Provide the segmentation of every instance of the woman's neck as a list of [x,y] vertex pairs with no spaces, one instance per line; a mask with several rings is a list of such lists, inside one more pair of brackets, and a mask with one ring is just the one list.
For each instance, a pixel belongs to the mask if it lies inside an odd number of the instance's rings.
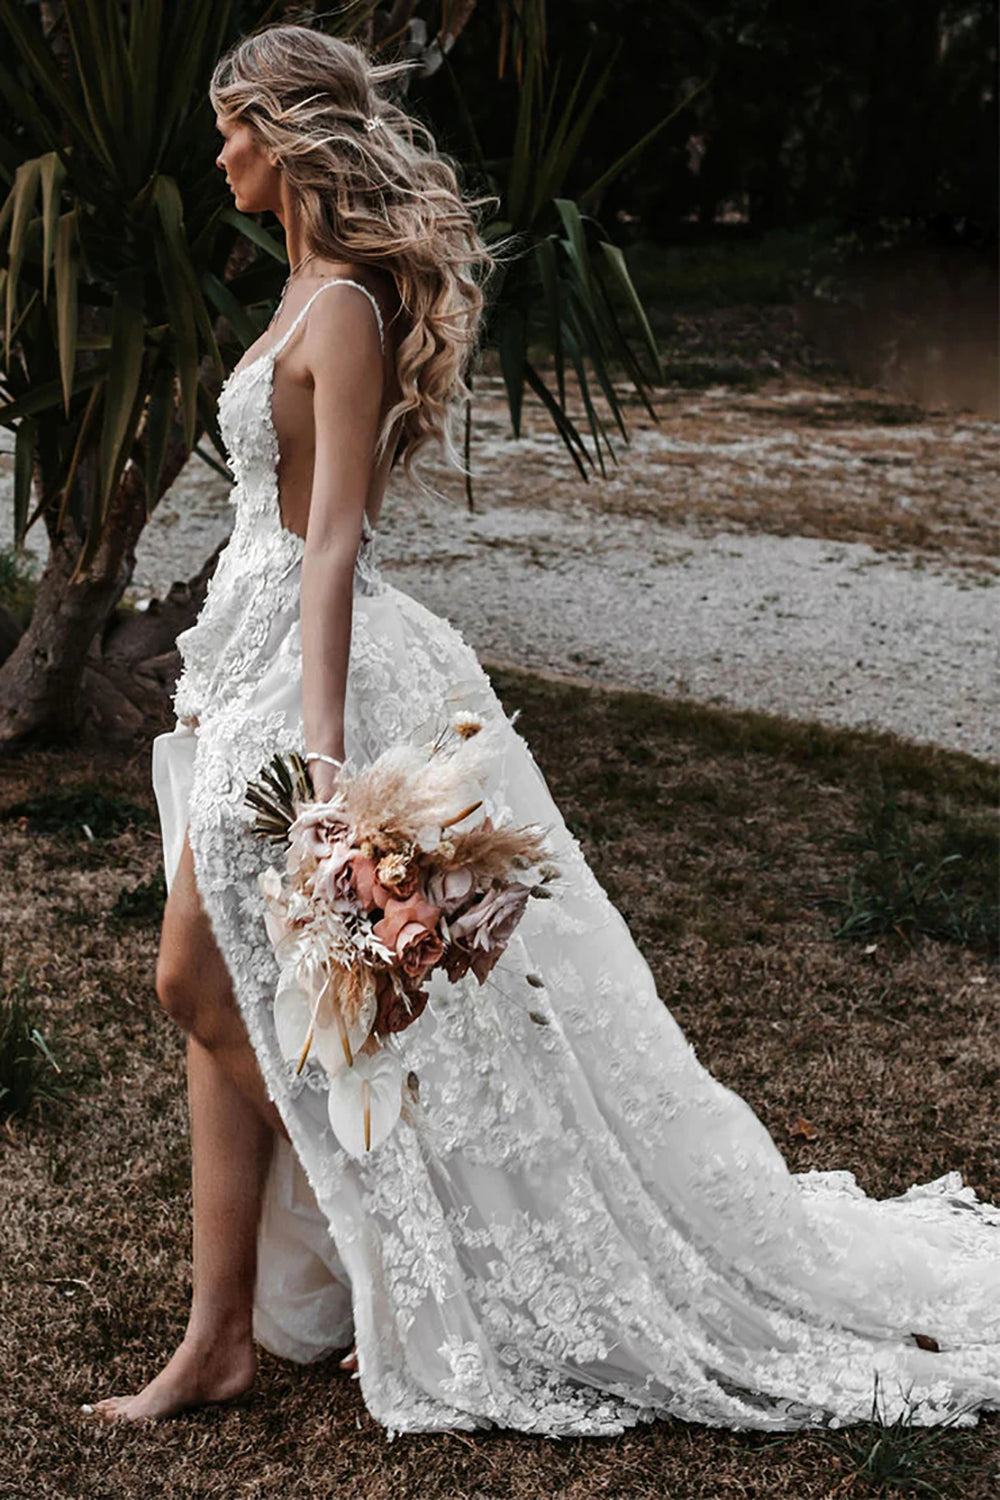
[[[285,232],[288,261],[291,267],[297,267],[310,255],[311,247],[308,242],[303,224],[294,199],[289,191],[287,183],[283,181],[281,187],[281,206],[276,211],[276,215],[283,227]],[[346,252],[340,255],[332,254],[322,254],[322,260],[350,264],[351,258]],[[310,260],[310,268],[315,269],[315,262]]]

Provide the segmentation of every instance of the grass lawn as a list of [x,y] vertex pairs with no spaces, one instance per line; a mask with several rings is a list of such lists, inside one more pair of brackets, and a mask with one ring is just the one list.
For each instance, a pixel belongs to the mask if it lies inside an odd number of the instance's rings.
[[[738,1435],[663,1421],[612,1439],[548,1440],[502,1433],[402,1436],[389,1445],[335,1359],[304,1370],[264,1356],[257,1386],[241,1403],[145,1430],[107,1429],[78,1415],[79,1403],[137,1387],[154,1373],[184,1331],[189,1273],[188,1147],[181,1039],[156,1008],[153,982],[162,900],[161,855],[146,749],[123,758],[35,750],[5,764],[0,778],[3,991],[22,989],[33,1019],[62,1067],[68,1101],[7,1122],[0,1193],[0,1496],[5,1500],[117,1500],[121,1497],[357,1497],[361,1500],[557,1500],[750,1497],[779,1500],[890,1493],[854,1473],[847,1437]],[[712,1071],[751,1101],[796,1169],[850,1168],[868,1192],[888,1195],[956,1168],[981,1195],[1000,1201],[1000,1146],[996,1134],[998,982],[987,909],[995,891],[994,770],[971,759],[883,738],[624,693],[608,693],[506,669],[492,674],[602,884],[625,915],[670,1007]],[[986,1500],[1000,1489],[1000,1418],[971,1431],[933,1434],[909,1492]],[[859,937],[833,935],[847,921]]]

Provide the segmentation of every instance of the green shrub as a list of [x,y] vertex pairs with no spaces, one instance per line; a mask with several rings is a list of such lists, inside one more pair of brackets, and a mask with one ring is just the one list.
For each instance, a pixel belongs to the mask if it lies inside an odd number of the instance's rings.
[[13,987],[8,986],[0,998],[0,1120],[26,1116],[46,1103],[62,1102],[66,1094],[65,1086],[58,1081],[61,1071],[45,1039],[33,1020],[27,998],[27,972],[23,971]]
[[862,860],[850,874],[846,898],[833,904],[841,917],[834,935],[846,938],[862,938],[895,932],[909,937],[923,935],[996,954],[1000,948],[1000,911],[998,907],[1000,864],[997,831],[991,819],[956,813],[948,804],[934,820],[919,819],[902,801],[898,787],[880,782],[866,796],[863,831],[848,837],[849,846],[861,852]]
[[33,605],[35,590],[35,581],[29,560],[29,554],[11,547],[1,547],[0,552],[0,606],[8,611],[23,629],[29,621]]
[[85,784],[36,795],[12,805],[4,811],[3,818],[7,820],[26,818],[32,833],[70,835],[76,838],[112,838],[130,826],[149,827],[155,821],[147,809],[115,794],[108,794],[98,786]]

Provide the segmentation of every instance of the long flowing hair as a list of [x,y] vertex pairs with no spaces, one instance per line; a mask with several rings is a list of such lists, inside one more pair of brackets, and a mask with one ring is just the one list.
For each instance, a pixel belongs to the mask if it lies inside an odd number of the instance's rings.
[[496,198],[464,196],[456,163],[439,151],[429,130],[390,97],[383,87],[415,66],[412,62],[375,63],[361,47],[302,25],[274,25],[246,37],[218,61],[210,87],[211,102],[221,116],[245,121],[282,170],[297,202],[308,248],[321,256],[382,266],[392,272],[407,327],[396,354],[401,397],[387,412],[378,436],[377,455],[381,458],[399,421],[404,469],[413,478],[413,459],[427,443],[438,440],[453,465],[463,468],[455,437],[455,417],[470,392],[465,377],[481,331],[485,284],[498,262],[501,246],[488,247],[480,232],[477,212]]

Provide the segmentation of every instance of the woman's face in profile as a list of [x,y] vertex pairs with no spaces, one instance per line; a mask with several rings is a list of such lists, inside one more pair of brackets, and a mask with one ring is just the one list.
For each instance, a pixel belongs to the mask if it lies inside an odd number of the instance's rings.
[[281,205],[280,188],[280,171],[272,163],[249,125],[235,117],[216,114],[216,127],[224,139],[216,160],[216,165],[225,172],[237,209],[249,213],[278,209]]

